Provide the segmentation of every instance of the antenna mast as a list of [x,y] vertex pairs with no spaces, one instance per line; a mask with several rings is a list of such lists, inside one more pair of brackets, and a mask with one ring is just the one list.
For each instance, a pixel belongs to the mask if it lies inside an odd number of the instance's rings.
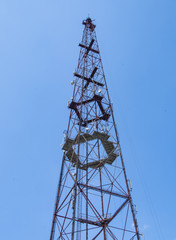
[[134,207],[131,196],[130,188],[127,177],[115,122],[112,106],[109,95],[95,31],[95,25],[89,17],[83,21],[84,29],[81,43],[79,44],[80,52],[77,69],[74,73],[74,80],[71,84],[74,86],[72,100],[67,104],[70,111],[70,115],[64,144],[62,148],[63,152],[63,156],[53,219],[50,240],[69,239],[73,240],[104,239],[139,240],[140,238]]

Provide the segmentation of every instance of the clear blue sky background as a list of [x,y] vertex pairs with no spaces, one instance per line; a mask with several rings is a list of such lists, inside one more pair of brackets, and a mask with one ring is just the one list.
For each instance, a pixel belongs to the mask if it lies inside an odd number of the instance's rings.
[[114,105],[115,116],[119,132],[128,177],[133,181],[133,197],[138,209],[137,217],[141,231],[145,233],[145,240],[176,240],[176,173],[176,148],[175,144],[176,132],[176,9],[176,0],[92,0],[88,1],[78,0],[32,0],[28,1],[20,0],[0,0],[0,132],[0,239],[7,240],[48,240],[50,231],[62,154],[60,144],[63,140],[63,132],[67,126],[69,112],[67,108],[67,100],[71,98],[72,90],[70,82],[73,78],[73,72],[76,68],[79,51],[78,44],[81,40],[83,28],[82,21],[89,15],[96,20],[96,30],[105,72],[109,89]]

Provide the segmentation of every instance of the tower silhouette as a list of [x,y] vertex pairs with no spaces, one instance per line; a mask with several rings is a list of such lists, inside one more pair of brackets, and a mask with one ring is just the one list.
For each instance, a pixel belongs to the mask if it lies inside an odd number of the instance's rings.
[[68,105],[70,112],[67,131],[65,133],[64,143],[62,147],[63,152],[63,156],[57,194],[51,230],[50,240],[63,239],[80,240],[97,239],[140,240],[137,221],[135,215],[135,208],[132,201],[130,185],[127,178],[113,112],[101,59],[95,31],[95,25],[91,19],[88,18],[83,21],[84,28],[82,40],[79,45],[80,51],[77,69],[74,73],[74,79],[71,83],[73,86],[73,95]]

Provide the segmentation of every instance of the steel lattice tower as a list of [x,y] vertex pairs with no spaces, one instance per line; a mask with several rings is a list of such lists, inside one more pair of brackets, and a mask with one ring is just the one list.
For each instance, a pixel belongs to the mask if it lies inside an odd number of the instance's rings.
[[71,101],[67,103],[70,110],[70,116],[63,146],[63,156],[57,195],[51,231],[50,240],[68,239],[77,240],[99,239],[138,240],[140,239],[134,206],[132,201],[129,183],[127,177],[114,118],[112,106],[109,95],[101,59],[95,31],[95,26],[90,18],[83,21],[84,28],[82,40],[80,44],[80,52],[77,69],[74,73],[74,81],[71,82],[74,87],[73,94]]

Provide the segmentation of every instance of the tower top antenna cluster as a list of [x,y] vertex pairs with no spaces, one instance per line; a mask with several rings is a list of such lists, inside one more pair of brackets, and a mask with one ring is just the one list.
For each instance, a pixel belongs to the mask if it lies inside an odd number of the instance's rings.
[[92,31],[95,29],[96,25],[93,24],[93,20],[89,17],[85,20],[83,20],[82,24],[85,25]]

